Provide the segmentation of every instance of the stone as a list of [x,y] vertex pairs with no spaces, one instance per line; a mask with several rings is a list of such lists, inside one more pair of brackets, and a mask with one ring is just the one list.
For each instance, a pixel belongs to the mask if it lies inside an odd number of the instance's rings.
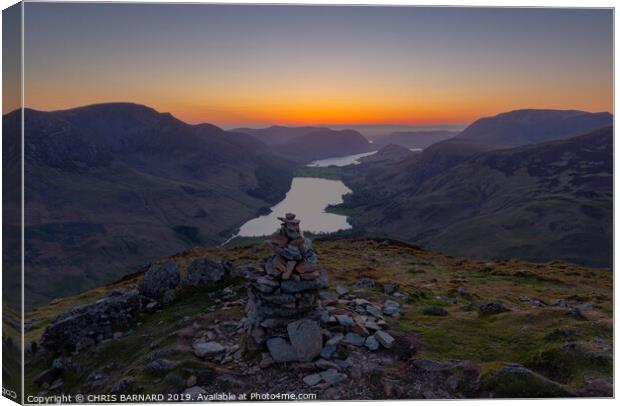
[[346,315],[335,315],[336,318],[339,324],[346,327],[349,326],[353,325],[354,323],[353,319],[350,316]]
[[310,290],[318,289],[322,286],[320,283],[312,281],[294,281],[288,280],[282,282],[280,286],[283,292],[296,293],[305,291]]
[[271,288],[278,287],[279,285],[280,284],[276,281],[270,278],[264,277],[260,277],[256,279],[256,283],[260,284],[261,285],[267,286]]
[[370,334],[369,333],[365,326],[358,322],[356,322],[351,326],[350,327],[350,331],[351,331],[358,334],[362,336],[367,336]]
[[129,377],[125,377],[116,382],[112,388],[112,393],[120,394],[125,393],[129,391],[133,385],[135,381],[133,378]]
[[345,335],[344,341],[352,345],[357,346],[363,346],[365,341],[365,338],[356,333],[355,333],[350,332]]
[[297,360],[302,361],[310,361],[319,356],[323,346],[321,329],[319,325],[316,321],[307,319],[302,319],[289,324],[287,328],[288,335],[294,350],[297,355]]
[[379,342],[376,338],[375,336],[370,336],[368,337],[367,337],[364,343],[364,346],[368,349],[372,351],[376,351],[379,347]]
[[552,305],[553,306],[565,308],[568,307],[568,306],[565,300],[563,299],[559,299],[555,301],[554,302]]
[[573,308],[569,310],[568,315],[577,320],[587,320],[587,318],[585,317],[580,309],[581,308]]
[[399,308],[402,306],[397,302],[389,299],[384,302],[384,307],[394,307]]
[[336,289],[336,293],[340,296],[346,295],[349,291],[346,287],[341,286],[337,286]]
[[377,307],[373,305],[367,305],[365,309],[368,314],[374,317],[380,317],[382,314],[382,310]]
[[172,259],[162,266],[156,265],[151,265],[138,286],[139,293],[147,297],[155,299],[160,299],[164,297],[167,292],[176,288],[180,282],[180,273],[176,263]]
[[431,305],[426,307],[423,309],[423,314],[427,315],[436,316],[446,316],[449,314],[448,313],[443,307],[435,305]]
[[410,299],[410,295],[406,293],[400,292],[395,292],[394,291],[393,296],[403,301],[407,301]]
[[479,311],[481,315],[492,315],[511,311],[502,304],[498,302],[489,302],[491,303],[484,304],[479,306]]
[[328,345],[326,344],[323,348],[320,354],[320,357],[326,359],[330,359],[336,353],[337,349],[337,345]]
[[487,391],[493,394],[493,397],[502,398],[558,398],[575,396],[575,394],[568,388],[518,364],[513,364],[505,367],[494,373],[485,376],[481,386]]
[[383,310],[383,314],[385,315],[392,316],[398,313],[399,313],[400,308],[398,307],[384,307]]
[[314,386],[321,382],[322,378],[320,374],[312,374],[304,377],[303,380],[304,383],[309,386]]
[[379,343],[386,348],[389,349],[394,345],[395,340],[391,335],[384,331],[380,330],[380,331],[375,332],[374,336]]
[[129,329],[135,322],[136,317],[143,307],[144,297],[139,294],[137,290],[117,291],[93,303],[77,307],[61,314],[45,328],[40,341],[40,346],[45,349],[60,352],[74,352],[92,346],[105,339],[110,339],[115,331]]
[[340,383],[344,381],[347,377],[345,374],[339,373],[337,369],[328,369],[320,374],[321,377],[323,381],[330,385],[335,385]]
[[333,368],[338,369],[339,371],[340,367],[338,365],[333,362],[328,361],[325,359],[320,359],[315,362],[316,367],[322,370],[327,370]]
[[364,326],[367,328],[365,329],[367,329],[375,331],[381,330],[381,327],[375,322],[371,321],[367,321]]
[[297,355],[292,345],[283,338],[281,337],[275,337],[270,339],[266,343],[267,347],[271,356],[276,363],[292,362],[297,360]]
[[223,353],[227,349],[217,342],[213,341],[208,342],[198,342],[193,345],[194,354],[200,358],[211,357]]
[[156,373],[162,373],[167,372],[175,368],[177,364],[173,361],[166,359],[157,359],[147,364],[146,368],[149,372]]
[[199,386],[195,386],[188,388],[182,393],[185,395],[189,395],[191,401],[199,401],[199,400],[203,398],[201,397],[208,394],[208,392],[203,388]]
[[383,285],[384,293],[390,295],[396,292],[397,288],[397,285],[393,283],[386,283]]
[[181,280],[182,285],[186,286],[205,287],[210,287],[214,286],[221,281],[227,274],[226,270],[222,262],[214,261],[207,258],[199,258],[191,261],[187,268],[187,275]]
[[373,279],[369,278],[362,278],[358,280],[357,280],[355,285],[358,287],[363,288],[374,288],[375,284],[375,282]]

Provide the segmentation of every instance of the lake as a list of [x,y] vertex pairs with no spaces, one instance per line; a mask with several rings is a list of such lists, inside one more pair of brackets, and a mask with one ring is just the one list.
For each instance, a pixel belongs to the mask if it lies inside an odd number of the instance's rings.
[[240,228],[238,236],[247,237],[270,235],[279,228],[280,222],[276,217],[281,217],[288,212],[295,213],[301,221],[301,230],[317,233],[328,233],[351,228],[346,216],[329,213],[325,213],[325,208],[331,204],[338,204],[343,202],[342,195],[353,192],[340,181],[317,178],[295,177],[292,181],[291,188],[283,200],[271,208],[272,212],[267,215],[263,215],[247,222]]
[[328,158],[314,161],[307,165],[309,167],[321,167],[336,166],[340,167],[350,165],[355,165],[360,163],[358,159],[375,154],[378,151],[369,152],[351,155],[339,157]]

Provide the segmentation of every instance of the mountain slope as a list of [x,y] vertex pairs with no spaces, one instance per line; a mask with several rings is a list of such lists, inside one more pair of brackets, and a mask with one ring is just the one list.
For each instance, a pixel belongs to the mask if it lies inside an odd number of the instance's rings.
[[[219,248],[196,248],[156,262],[161,265],[173,260],[184,275],[193,260],[228,260],[234,269],[230,277],[208,286],[180,290],[174,301],[155,312],[138,312],[129,325],[115,327],[113,337],[71,355],[71,362],[60,372],[61,386],[48,389],[50,395],[61,393],[88,393],[95,388],[101,393],[184,393],[203,389],[208,393],[299,393],[301,387],[321,399],[344,400],[413,398],[613,396],[613,274],[608,270],[586,268],[558,261],[545,265],[516,260],[491,262],[455,258],[391,240],[359,238],[335,239],[315,239],[313,245],[330,279],[330,288],[321,294],[323,305],[355,318],[360,317],[358,301],[367,301],[382,306],[388,299],[403,304],[400,318],[383,315],[386,331],[396,339],[392,348],[373,351],[341,342],[330,360],[346,376],[331,386],[309,386],[302,379],[325,368],[325,362],[279,365],[262,362],[261,352],[244,352],[242,322],[247,292],[243,269],[260,267],[261,259],[270,254],[265,244]],[[26,314],[26,342],[39,342],[46,327],[63,312],[133,290],[142,278],[143,271],[110,285],[46,305]],[[25,353],[26,394],[40,393],[45,377],[35,380],[59,355],[51,347],[45,352]],[[226,351],[215,359],[197,356],[191,346],[206,339],[221,343]],[[479,309],[491,303],[502,304],[498,314],[485,314]],[[349,293],[337,295],[338,286],[349,289]],[[171,367],[156,368],[160,363]]]
[[504,146],[517,146],[531,143],[535,143],[578,135],[599,128],[613,125],[613,116],[607,112],[593,113],[575,110],[518,110],[500,114],[496,116],[483,118],[476,121],[459,134],[459,138],[465,138],[485,143]]
[[256,129],[240,128],[233,131],[252,135],[262,140],[273,148],[273,151],[289,159],[299,162],[306,162],[333,157],[350,155],[371,151],[371,145],[363,135],[353,130],[334,130],[322,127],[291,127],[274,126],[263,129]]
[[521,258],[538,261],[562,259],[593,266],[610,266],[612,256],[612,207],[613,135],[612,128],[608,127],[584,135],[562,140],[516,148],[479,153],[440,171],[434,171],[432,167],[418,165],[424,154],[416,161],[410,158],[409,167],[401,165],[401,177],[371,174],[365,178],[376,178],[374,182],[349,182],[354,193],[345,197],[344,207],[354,210],[353,224],[362,232],[391,236],[452,254],[475,257]]
[[[25,111],[26,240],[26,287],[29,306],[42,303],[58,296],[73,294],[115,279],[134,267],[148,262],[163,252],[174,252],[200,244],[217,244],[242,223],[255,216],[260,210],[283,198],[292,179],[289,163],[273,155],[263,143],[244,134],[228,133],[212,125],[188,125],[167,114],[161,114],[148,107],[125,103],[111,103],[53,112]],[[19,115],[17,111],[4,117],[3,124],[7,131],[19,124]]]
[[237,128],[232,130],[232,131],[251,135],[259,139],[269,145],[275,145],[284,144],[296,138],[312,132],[327,129],[324,127],[313,127],[309,126],[299,127],[271,126],[270,127],[257,129],[253,128]]
[[275,150],[284,156],[299,160],[310,161],[332,157],[344,156],[367,152],[372,150],[371,145],[366,138],[358,132],[353,130],[335,130],[326,129],[313,131],[302,136],[293,139],[285,144],[277,146]]
[[394,144],[403,146],[407,148],[426,148],[435,143],[454,137],[460,133],[457,131],[453,131],[440,130],[436,131],[408,131],[394,132],[376,140],[376,143],[383,146],[384,145]]

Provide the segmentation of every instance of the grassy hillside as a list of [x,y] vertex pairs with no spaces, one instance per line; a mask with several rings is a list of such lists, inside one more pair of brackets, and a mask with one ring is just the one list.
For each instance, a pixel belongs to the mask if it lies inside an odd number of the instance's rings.
[[[330,290],[345,286],[350,291],[336,301],[325,299],[338,308],[343,307],[353,298],[362,298],[378,304],[390,298],[404,304],[400,319],[386,317],[390,333],[398,339],[396,348],[372,353],[361,348],[344,355],[355,361],[345,372],[348,379],[332,388],[304,388],[302,366],[260,366],[260,354],[241,353],[234,348],[244,340],[240,326],[246,296],[243,278],[232,278],[211,290],[184,290],[174,302],[156,313],[142,314],[131,329],[119,332],[116,338],[70,356],[73,367],[64,376],[62,386],[47,393],[83,393],[91,390],[109,394],[122,378],[133,377],[131,393],[182,392],[192,383],[208,391],[312,392],[329,399],[374,399],[390,397],[545,396],[551,394],[539,388],[554,388],[557,394],[602,396],[611,394],[613,313],[612,306],[612,273],[608,270],[581,267],[560,261],[538,264],[515,260],[488,262],[453,257],[390,240],[343,238],[315,240],[314,245],[330,280]],[[121,281],[74,297],[54,301],[27,314],[26,342],[39,340],[47,324],[63,311],[97,300],[114,289],[134,287],[142,275],[138,273]],[[183,273],[192,258],[228,259],[236,266],[259,266],[259,260],[269,254],[263,245],[247,241],[242,245],[223,248],[196,248],[172,257]],[[466,365],[467,374],[459,378],[474,393],[457,388],[442,395],[442,391],[425,392],[416,384],[422,377],[417,373],[424,362],[436,365],[454,365],[449,360],[463,361],[453,368]],[[230,355],[217,362],[199,359],[191,352],[192,337],[210,335],[230,348]],[[57,355],[49,352],[26,356],[26,393],[37,393],[44,389],[33,383],[33,378],[47,367]],[[534,372],[527,384],[505,376],[511,363],[519,363]],[[155,372],[148,365],[160,356],[174,362],[170,370]],[[492,302],[501,303],[507,311],[489,315],[482,314],[478,306]],[[445,384],[446,376],[423,384],[425,390]],[[386,284],[392,284],[403,296],[395,297],[383,291]],[[361,278],[370,278],[375,285],[355,286]]]

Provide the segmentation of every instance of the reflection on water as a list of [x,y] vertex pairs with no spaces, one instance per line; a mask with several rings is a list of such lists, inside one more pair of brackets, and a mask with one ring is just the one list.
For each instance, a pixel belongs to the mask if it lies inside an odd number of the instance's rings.
[[328,158],[311,162],[311,163],[306,166],[313,167],[321,167],[336,166],[340,167],[350,165],[355,165],[360,163],[358,159],[375,154],[378,151],[373,151],[364,153],[345,156],[339,157]]
[[272,207],[272,212],[249,221],[242,226],[237,235],[247,237],[269,235],[279,227],[280,221],[276,219],[288,212],[294,212],[301,221],[301,230],[318,233],[323,232],[327,233],[352,228],[347,222],[345,216],[324,212],[325,208],[329,205],[342,203],[342,195],[352,192],[341,181],[316,178],[295,177],[292,182],[291,188],[283,201]]

